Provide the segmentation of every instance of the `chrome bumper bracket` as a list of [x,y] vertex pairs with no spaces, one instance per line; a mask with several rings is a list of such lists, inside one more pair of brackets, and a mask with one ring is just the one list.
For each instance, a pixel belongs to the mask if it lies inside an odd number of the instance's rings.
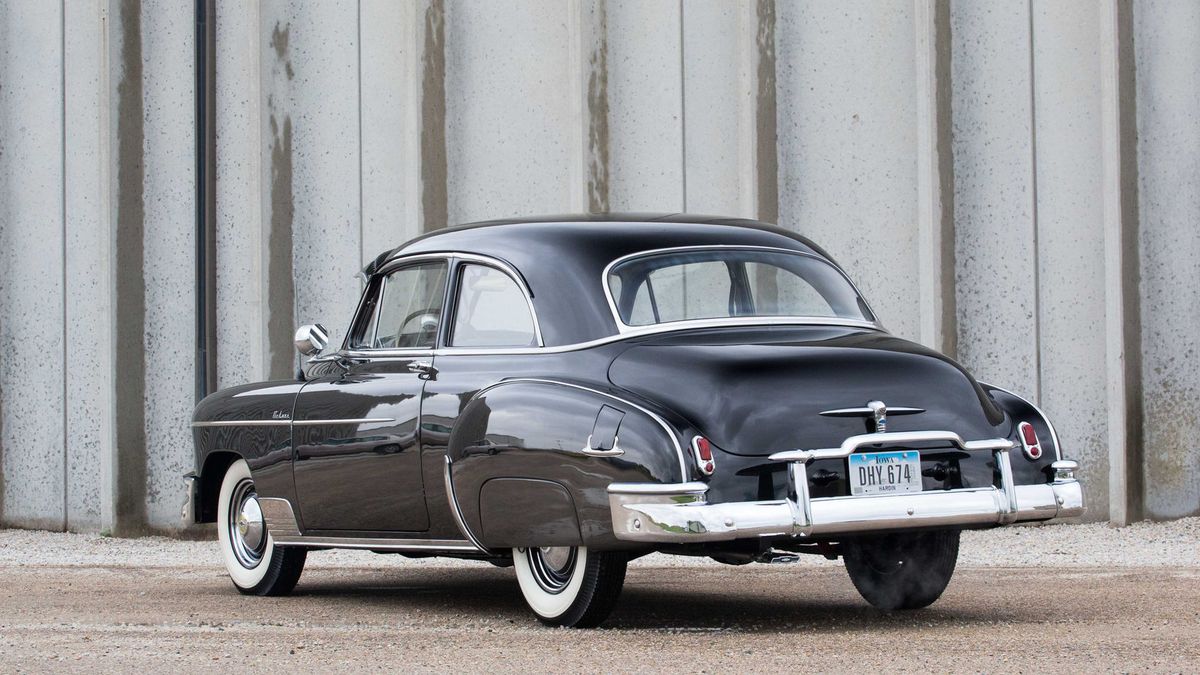
[[189,527],[196,524],[197,520],[198,477],[194,473],[190,473],[183,476],[185,499],[181,509],[181,520],[183,527]]

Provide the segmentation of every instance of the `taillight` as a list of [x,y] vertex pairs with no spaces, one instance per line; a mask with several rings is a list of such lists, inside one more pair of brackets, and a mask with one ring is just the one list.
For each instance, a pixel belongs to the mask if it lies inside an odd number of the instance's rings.
[[1029,460],[1038,460],[1042,455],[1039,439],[1033,426],[1027,422],[1021,422],[1018,427],[1024,453]]
[[699,469],[703,475],[708,476],[714,475],[715,467],[715,463],[711,443],[705,438],[701,436],[695,436],[692,440],[691,446]]

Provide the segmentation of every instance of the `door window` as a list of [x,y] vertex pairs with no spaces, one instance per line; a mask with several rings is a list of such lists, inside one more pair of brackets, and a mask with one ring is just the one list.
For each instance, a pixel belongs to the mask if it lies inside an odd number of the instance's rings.
[[441,319],[447,272],[446,261],[435,261],[402,268],[388,274],[383,280],[375,319],[364,328],[365,347],[372,349],[431,349],[435,347]]
[[485,265],[465,264],[461,267],[455,317],[449,344],[459,347],[523,347],[538,346],[533,319],[525,294],[514,279],[498,269]]

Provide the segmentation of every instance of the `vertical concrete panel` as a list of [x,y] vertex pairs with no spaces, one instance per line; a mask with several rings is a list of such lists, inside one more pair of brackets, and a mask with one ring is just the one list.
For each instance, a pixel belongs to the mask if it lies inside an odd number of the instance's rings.
[[1192,2],[1154,2],[1139,3],[1134,7],[1141,246],[1141,316],[1142,322],[1146,514],[1154,519],[1200,514],[1200,441],[1200,413],[1195,403],[1200,396],[1200,209],[1200,6]]
[[1037,345],[1038,325],[1035,201],[1030,72],[1030,18],[1028,2],[995,3],[958,1],[951,6],[956,252],[956,298],[959,315],[959,359],[980,379],[1036,399],[1039,394]]
[[651,3],[628,0],[609,0],[607,7],[607,87],[609,111],[609,205],[612,211],[688,211],[683,168],[684,160],[683,68],[681,3],[661,0]]
[[778,3],[776,31],[777,54],[780,223],[814,239],[847,269],[890,330],[906,338],[919,338],[917,214],[915,58],[915,22],[912,2],[896,0],[885,3],[861,1],[835,4],[818,2]]
[[445,41],[446,152],[449,224],[518,215],[564,212],[570,208],[572,190],[568,178],[578,173],[570,164],[578,158],[580,137],[570,74],[570,38],[567,25],[569,5],[551,0],[532,2],[451,3],[446,6]]
[[215,83],[216,166],[215,171],[216,286],[218,378],[220,388],[269,378],[269,353],[266,342],[264,247],[265,241],[262,166],[260,44],[259,6],[237,0],[219,0],[215,12]]
[[1106,370],[1097,366],[1105,360],[1105,316],[1104,239],[1097,225],[1103,221],[1103,147],[1101,142],[1100,25],[1099,6],[1090,0],[1053,1],[1040,0],[1033,5],[1033,46],[1036,155],[1040,326],[1041,404],[1056,424],[1065,455],[1082,463],[1090,519],[1104,519],[1107,513],[1108,489]]
[[[295,324],[322,322],[330,330],[334,344],[341,341],[360,292],[356,265],[361,256],[358,14],[356,1],[317,3],[295,2],[269,6],[262,25],[271,59],[268,98],[272,144],[272,181],[288,182],[288,189],[272,184],[272,227],[285,225],[279,216],[289,215],[294,280]],[[286,350],[288,361],[295,363],[290,328],[271,334],[272,350]],[[273,314],[284,298],[271,297]],[[287,252],[271,250],[271,257]],[[277,377],[288,373],[272,372]]]
[[4,491],[2,512],[5,524],[61,530],[65,522],[64,406],[63,239],[63,14],[61,3],[21,0],[0,4],[0,171],[0,352],[0,392],[4,392],[2,434]]
[[754,168],[751,148],[755,140],[752,110],[755,95],[753,23],[754,15],[751,6],[729,3],[683,4],[685,172],[688,186],[688,211],[746,217],[757,217],[752,190]]
[[362,100],[360,114],[362,129],[361,147],[362,197],[362,249],[360,262],[363,266],[385,250],[396,246],[420,233],[419,206],[420,201],[419,124],[417,13],[415,3],[396,3],[389,0],[365,0],[360,7]]
[[292,16],[287,1],[262,3],[259,16],[260,92],[259,98],[263,197],[263,221],[266,227],[263,258],[264,270],[266,328],[263,345],[267,358],[268,378],[286,378],[293,375],[298,361],[290,340],[296,327],[294,251],[295,202],[294,198],[293,105],[292,86],[295,76],[291,51]]
[[66,344],[65,357],[66,370],[67,526],[73,530],[93,530],[111,526],[111,491],[103,483],[105,466],[113,454],[113,370],[112,235],[108,195],[108,83],[103,57],[107,47],[101,1],[64,2],[65,125],[70,131],[65,137],[65,286],[71,291],[65,295]]
[[142,0],[142,43],[145,181],[144,186],[145,343],[146,507],[147,525],[171,529],[179,526],[179,508],[183,498],[181,475],[193,467],[192,439],[189,425],[194,404],[195,312],[195,238],[194,29],[192,5],[166,0]]

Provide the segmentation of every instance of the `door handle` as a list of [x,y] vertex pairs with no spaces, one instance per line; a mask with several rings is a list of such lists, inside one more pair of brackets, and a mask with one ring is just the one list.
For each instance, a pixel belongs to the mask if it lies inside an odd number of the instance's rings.
[[430,362],[413,361],[408,363],[406,367],[409,372],[418,374],[419,379],[426,380],[430,380],[435,379],[438,371]]

